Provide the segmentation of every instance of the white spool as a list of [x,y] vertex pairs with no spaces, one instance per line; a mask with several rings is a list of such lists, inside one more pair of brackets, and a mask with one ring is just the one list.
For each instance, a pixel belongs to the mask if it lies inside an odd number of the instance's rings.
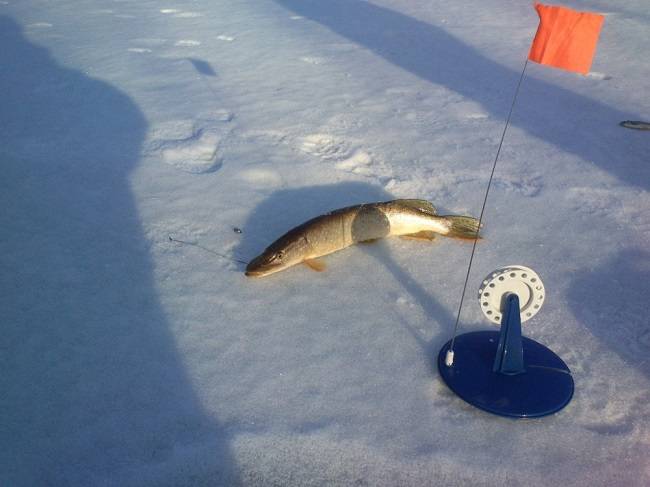
[[491,272],[482,282],[478,294],[480,307],[486,317],[494,323],[500,324],[502,316],[502,305],[504,297],[510,293],[516,293],[519,299],[522,323],[533,317],[540,310],[545,298],[544,286],[540,278],[532,269],[519,265],[510,265]]

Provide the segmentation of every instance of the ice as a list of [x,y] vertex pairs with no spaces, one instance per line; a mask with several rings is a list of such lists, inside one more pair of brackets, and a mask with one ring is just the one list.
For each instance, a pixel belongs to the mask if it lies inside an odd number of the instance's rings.
[[485,274],[511,263],[529,266],[542,277],[547,292],[544,307],[522,330],[557,353],[573,371],[577,393],[568,407],[552,417],[528,421],[505,420],[470,407],[447,389],[436,371],[437,353],[452,333],[472,245],[439,237],[434,243],[395,239],[350,248],[324,258],[328,270],[320,274],[300,265],[266,278],[245,278],[244,264],[287,230],[319,214],[348,205],[397,198],[426,198],[442,213],[479,214],[499,141],[538,18],[528,1],[292,0],[221,2],[202,0],[89,2],[24,0],[0,2],[0,307],[2,322],[0,345],[0,486],[115,486],[506,485],[645,486],[650,484],[650,244],[650,139],[648,133],[619,127],[621,120],[647,120],[650,115],[647,44],[650,6],[647,1],[567,0],[565,6],[608,13],[591,75],[585,77],[529,63],[495,174],[460,322],[461,332],[489,328],[474,297]]

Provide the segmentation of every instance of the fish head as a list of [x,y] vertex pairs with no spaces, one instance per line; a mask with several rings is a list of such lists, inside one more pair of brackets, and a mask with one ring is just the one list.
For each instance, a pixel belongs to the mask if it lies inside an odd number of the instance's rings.
[[246,267],[245,275],[252,277],[261,277],[269,275],[300,263],[305,260],[308,247],[306,240],[302,237],[298,238],[287,238],[291,235],[288,235],[275,242],[270,246],[261,254],[252,260]]

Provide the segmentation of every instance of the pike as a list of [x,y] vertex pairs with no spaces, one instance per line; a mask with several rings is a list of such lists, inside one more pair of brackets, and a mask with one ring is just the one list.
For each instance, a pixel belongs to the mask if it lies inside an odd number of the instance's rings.
[[314,270],[321,271],[325,269],[324,264],[316,259],[359,243],[371,242],[389,236],[399,236],[425,240],[433,240],[437,234],[449,237],[474,240],[479,238],[479,220],[473,217],[452,215],[440,216],[434,206],[426,200],[414,199],[399,199],[390,201],[364,204],[342,208],[314,218],[292,229],[266,248],[262,254],[252,260],[247,266],[245,274],[252,277],[262,277],[281,271],[297,264],[304,263]]

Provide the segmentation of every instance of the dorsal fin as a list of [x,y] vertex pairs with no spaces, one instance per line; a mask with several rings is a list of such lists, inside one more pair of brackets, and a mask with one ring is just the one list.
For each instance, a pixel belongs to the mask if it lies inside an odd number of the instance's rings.
[[431,215],[438,215],[437,211],[431,202],[421,199],[399,199],[394,201],[394,203],[410,207]]

